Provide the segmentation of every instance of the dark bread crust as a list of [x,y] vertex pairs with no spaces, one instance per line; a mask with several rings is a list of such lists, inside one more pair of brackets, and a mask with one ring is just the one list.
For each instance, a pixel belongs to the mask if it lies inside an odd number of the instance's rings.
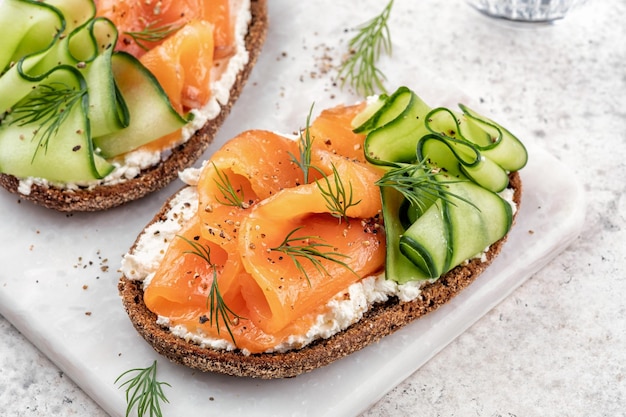
[[[204,348],[175,336],[168,329],[156,324],[156,315],[147,309],[143,301],[142,283],[122,277],[119,282],[118,287],[125,308],[135,328],[154,349],[174,362],[203,371],[266,379],[292,377],[326,365],[361,349],[445,304],[477,278],[488,266],[500,251],[508,236],[506,236],[489,247],[486,263],[476,259],[455,268],[435,282],[422,288],[421,298],[407,303],[392,299],[369,310],[361,320],[342,332],[328,339],[319,340],[301,349],[284,353],[270,353],[246,355],[236,351],[230,352]],[[521,202],[522,184],[518,172],[510,174],[510,185],[515,190],[514,199],[519,208]],[[156,215],[152,222],[162,219],[169,208],[167,203],[160,213]]]
[[194,164],[207,148],[238,98],[256,62],[265,40],[268,22],[267,9],[267,0],[251,0],[252,17],[245,43],[249,56],[249,61],[239,74],[231,89],[228,103],[222,106],[220,114],[214,119],[209,121],[186,142],[174,149],[166,159],[156,166],[145,169],[136,177],[118,184],[98,186],[92,189],[65,190],[51,186],[32,185],[30,194],[25,195],[18,192],[19,180],[14,176],[0,173],[0,185],[23,198],[42,206],[64,212],[93,211],[106,210],[143,197],[164,187],[177,178],[178,172]]

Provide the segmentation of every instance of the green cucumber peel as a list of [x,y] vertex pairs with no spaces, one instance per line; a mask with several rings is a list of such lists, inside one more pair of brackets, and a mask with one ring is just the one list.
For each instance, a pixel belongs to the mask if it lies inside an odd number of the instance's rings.
[[0,75],[4,74],[23,57],[32,55],[50,48],[59,38],[65,29],[67,23],[59,10],[49,4],[34,0],[3,0],[0,4],[0,33],[3,40],[3,46],[0,50]]
[[417,220],[409,227],[405,231],[399,239],[399,251],[429,278],[438,278],[448,267],[453,255],[453,249],[450,244],[452,240],[452,231],[449,220],[449,203],[445,200],[438,200]]
[[53,182],[80,182],[104,177],[112,171],[113,166],[94,152],[93,144],[90,138],[90,125],[87,115],[89,103],[85,80],[78,70],[70,66],[59,66],[43,76],[33,87],[30,94],[16,104],[11,112],[5,116],[0,125],[0,171],[9,172],[20,178],[36,177],[46,179]]
[[375,124],[374,117],[384,105],[388,97],[384,94],[377,97],[366,105],[366,107],[358,114],[355,117],[352,121],[351,126],[353,128],[353,132],[358,133],[366,133],[373,129]]
[[[32,1],[26,0],[5,0],[0,6],[0,11],[7,20],[11,19],[14,13],[22,19],[26,9],[29,13],[26,22],[20,21],[28,28],[25,32],[19,31],[25,36],[17,42],[21,47],[13,50],[9,66],[0,78],[0,112],[6,111],[29,93],[28,86],[24,81],[40,80],[54,68],[61,65],[70,65],[77,64],[79,60],[73,60],[67,46],[75,31],[88,24],[95,15],[95,5],[93,0],[59,0],[46,2],[44,7],[34,6]],[[5,31],[14,25],[8,27],[2,28],[2,38],[16,39],[17,35]],[[53,24],[59,25],[45,35],[42,29],[50,30]],[[52,39],[46,43],[45,39]],[[15,40],[9,42],[16,44]]]
[[467,141],[453,137],[435,134],[430,134],[422,137],[418,143],[416,152],[418,160],[428,160],[432,165],[440,168],[453,177],[470,179],[483,187],[495,192],[501,191],[507,187],[509,181],[507,172],[498,165],[481,154],[477,146]]
[[386,277],[400,283],[420,279],[435,279],[466,260],[477,255],[509,232],[513,218],[511,205],[497,194],[508,186],[508,174],[525,166],[528,155],[523,144],[505,128],[460,104],[462,114],[443,107],[430,108],[409,89],[401,87],[394,93],[371,102],[353,122],[355,132],[365,133],[365,155],[369,162],[386,168],[386,172],[377,184],[381,189],[383,212],[387,241]]
[[516,171],[520,170],[527,164],[528,158],[528,153],[523,143],[507,129],[499,124],[479,114],[463,104],[458,104],[469,123],[478,126],[490,134],[490,143],[485,146],[479,147],[483,155],[497,163],[504,169],[508,171]]
[[419,268],[431,278],[436,278],[468,259],[479,254],[491,244],[504,236],[510,229],[512,222],[512,210],[509,204],[496,194],[470,181],[445,182],[449,192],[459,198],[453,205],[449,199],[442,199],[433,204],[429,209],[404,231],[399,240],[400,251]]
[[383,217],[385,226],[386,244],[387,245],[385,267],[385,278],[401,283],[412,281],[429,279],[429,276],[426,274],[405,256],[400,251],[399,239],[403,234],[406,228],[401,221],[403,207],[403,202],[406,201],[401,193],[395,189],[388,187],[380,187],[381,199],[385,202],[383,205]]
[[455,194],[473,202],[474,208],[463,204],[459,204],[449,207],[449,219],[452,232],[450,245],[453,249],[448,269],[443,271],[443,273],[466,260],[479,255],[490,245],[505,236],[511,228],[512,222],[512,207],[499,195],[469,181],[464,183],[458,183],[451,186]]
[[377,165],[392,165],[396,162],[411,162],[415,160],[415,147],[417,142],[423,135],[429,133],[422,121],[431,109],[414,92],[405,87],[401,87],[388,98],[384,104],[364,123],[362,132],[367,134],[364,143],[365,158],[371,163]]
[[[132,123],[124,129],[94,138],[94,143],[106,158],[114,157],[130,151],[153,140],[182,128],[190,120],[180,115],[172,106],[166,94],[154,76],[133,56],[124,52],[115,52],[112,57],[112,66],[114,74],[119,81],[117,85],[127,106]],[[151,108],[149,112],[144,111],[146,103],[151,103]]]
[[[418,164],[397,163],[395,167],[389,167],[376,185],[380,186],[383,205],[383,218],[386,232],[387,252],[386,277],[400,283],[412,280],[416,276],[426,279],[437,277],[436,273],[447,266],[452,255],[449,244],[451,231],[443,221],[448,218],[449,206],[461,204],[475,207],[471,201],[455,194],[450,189],[450,185],[466,180],[450,177],[433,168],[425,160]],[[407,234],[407,229],[412,228],[419,220],[422,228],[428,226],[433,227],[436,222],[439,235],[431,231],[428,241],[422,242]],[[413,271],[407,265],[408,260],[419,272]],[[399,264],[389,264],[394,262]]]

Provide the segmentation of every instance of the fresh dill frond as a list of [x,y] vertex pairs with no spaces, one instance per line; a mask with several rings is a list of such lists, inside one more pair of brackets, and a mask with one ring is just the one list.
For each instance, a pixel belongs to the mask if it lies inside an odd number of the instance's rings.
[[228,177],[212,162],[214,168],[217,176],[214,180],[224,199],[224,200],[218,202],[224,205],[242,208],[248,208],[249,204],[244,199],[244,193],[242,189],[236,190],[233,186]]
[[195,255],[206,261],[213,271],[213,277],[208,297],[207,298],[206,307],[209,311],[209,315],[208,322],[211,327],[215,325],[219,335],[220,333],[220,320],[223,322],[233,343],[235,343],[235,339],[231,329],[231,325],[236,325],[240,320],[245,318],[240,316],[230,309],[223,299],[218,283],[217,266],[211,262],[210,253],[210,246],[204,245],[180,235],[176,235],[190,245],[192,249],[183,253]]
[[218,285],[217,271],[214,265],[213,267],[213,279],[207,301],[207,308],[210,310],[209,321],[210,326],[216,325],[217,333],[220,334],[220,318],[221,318],[233,343],[235,343],[235,338],[230,326],[240,323],[238,321],[246,318],[240,316],[230,309],[223,298]]
[[429,165],[425,160],[414,164],[397,163],[395,167],[387,171],[375,184],[380,187],[389,187],[394,189],[403,195],[406,200],[413,206],[417,208],[422,212],[431,204],[439,198],[453,204],[455,199],[474,205],[469,201],[447,190],[446,184],[462,181],[453,179],[446,180],[442,180],[438,178],[440,171]]
[[358,205],[362,200],[354,201],[353,191],[351,182],[348,183],[347,189],[342,179],[334,164],[332,164],[332,173],[333,181],[329,180],[329,175],[324,174],[318,167],[312,167],[322,174],[323,178],[316,181],[317,186],[326,202],[326,206],[332,216],[342,220],[348,221],[347,211],[350,207]]
[[208,264],[212,267],[214,266],[211,261],[210,256],[210,247],[207,245],[203,245],[198,242],[194,240],[189,239],[184,236],[180,235],[175,235],[179,238],[183,240],[193,248],[182,253],[187,254],[192,254],[197,256],[204,260]]
[[380,14],[357,28],[358,33],[349,41],[349,56],[342,63],[339,69],[339,76],[342,80],[342,88],[347,81],[359,94],[367,96],[375,94],[377,90],[386,93],[383,83],[385,76],[377,66],[380,55],[383,50],[390,55],[392,51],[392,47],[390,31],[388,25],[388,21],[394,1],[390,0]]
[[148,23],[142,31],[128,31],[123,33],[129,36],[139,47],[146,51],[150,49],[145,43],[152,43],[161,41],[182,27],[182,25],[170,25],[158,26],[159,20]]
[[[310,277],[303,263],[305,261],[311,263],[319,273],[330,275],[326,267],[322,262],[323,260],[338,264],[356,274],[348,264],[341,259],[349,258],[349,256],[338,252],[332,251],[332,245],[328,244],[320,236],[294,236],[303,226],[294,229],[288,233],[280,245],[270,249],[272,251],[280,252],[288,256],[294,263],[296,267],[311,285]],[[325,252],[324,249],[330,249]]]
[[123,373],[113,383],[118,384],[124,377],[129,376],[118,388],[125,388],[127,408],[125,416],[129,417],[133,409],[136,407],[138,417],[142,417],[147,415],[151,417],[162,417],[161,402],[169,403],[169,402],[163,391],[163,386],[172,387],[169,383],[156,381],[157,366],[157,362],[155,359],[151,366],[144,368],[137,368],[131,369]]
[[32,158],[33,162],[41,148],[46,153],[53,137],[57,135],[59,129],[71,113],[72,107],[78,103],[86,92],[85,88],[78,90],[60,82],[52,82],[48,84],[40,84],[35,87],[32,92],[17,104],[11,111],[11,124],[16,124],[20,126],[31,124],[38,126],[34,131],[33,139],[38,142]]
[[309,130],[311,117],[313,110],[314,104],[313,102],[307,116],[306,122],[305,133],[300,132],[300,137],[298,142],[299,156],[297,157],[290,152],[289,154],[292,161],[303,171],[303,183],[308,185],[309,177],[309,171],[311,167],[312,141]]

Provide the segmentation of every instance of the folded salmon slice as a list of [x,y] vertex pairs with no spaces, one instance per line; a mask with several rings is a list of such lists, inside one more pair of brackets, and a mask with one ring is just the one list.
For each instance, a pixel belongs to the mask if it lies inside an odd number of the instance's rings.
[[210,84],[214,53],[213,26],[210,22],[202,20],[193,20],[164,41],[158,46],[144,54],[140,59],[142,63],[156,78],[167,94],[174,108],[180,113],[184,113],[194,108],[199,108],[207,102],[211,95]]
[[[249,301],[251,320],[265,331],[271,333],[281,329],[297,317],[318,306],[321,300],[327,300],[356,281],[377,271],[384,261],[384,243],[378,229],[372,226],[381,209],[380,195],[374,183],[380,176],[379,171],[325,151],[315,150],[311,163],[324,171],[326,178],[294,188],[286,189],[258,204],[244,220],[238,248],[245,267],[255,281],[244,288],[244,298]],[[347,220],[339,217],[327,200],[324,193],[337,193],[336,178],[347,191],[347,197],[356,203],[346,209]],[[312,251],[320,251],[320,256],[305,256]],[[294,240],[287,244],[283,241],[289,236]]]
[[[199,199],[198,215],[204,224],[204,237],[222,246],[228,246],[228,250],[236,250],[229,245],[236,244],[240,223],[253,205],[275,194],[283,189],[295,187],[303,182],[303,174],[292,159],[292,155],[297,155],[298,147],[296,142],[272,132],[259,130],[245,132],[230,140],[212,156],[202,171],[197,187]],[[230,187],[231,193],[225,190]]]
[[[290,336],[305,333],[311,326],[323,308],[313,311],[306,315],[295,320],[279,332],[269,334],[263,331],[247,318],[249,314],[247,304],[242,295],[242,287],[251,282],[251,277],[234,258],[228,259],[227,253],[219,246],[203,238],[200,233],[201,226],[195,217],[170,245],[162,263],[144,292],[144,302],[149,309],[159,315],[168,318],[170,327],[182,325],[190,332],[208,337],[230,341],[230,331],[238,349],[244,349],[252,353],[263,352],[289,340]],[[217,279],[218,288],[224,303],[234,313],[227,313],[227,318],[211,310],[209,297],[213,279]],[[189,240],[209,250],[211,264],[194,253]]]
[[[298,154],[297,142],[267,131],[249,131],[231,140],[210,159],[203,169],[197,188],[199,197],[198,214],[184,230],[185,237],[171,244],[161,265],[145,292],[146,305],[155,313],[170,318],[171,325],[184,324],[188,330],[214,337],[229,338],[224,319],[219,327],[208,323],[205,318],[215,316],[206,305],[214,273],[224,301],[231,310],[229,327],[237,347],[253,353],[266,351],[296,335],[303,335],[313,324],[317,316],[324,311],[329,300],[347,290],[350,284],[382,270],[385,256],[384,234],[380,228],[381,201],[378,189],[373,183],[382,175],[376,167],[340,155],[320,140],[312,152],[312,180],[304,185],[302,171],[293,160]],[[337,187],[343,187],[345,200],[353,201],[340,216],[324,196],[336,193]],[[209,262],[189,253],[189,240],[209,248],[214,267],[195,265]],[[351,133],[334,135],[334,142],[352,150],[363,138]],[[241,204],[230,204],[224,193],[225,182]],[[201,281],[189,277],[199,273],[204,277]]]
[[347,158],[364,162],[366,161],[363,149],[365,135],[363,135],[352,132],[351,122],[358,113],[365,108],[367,103],[363,102],[355,105],[345,106],[341,105],[333,108],[325,109],[321,112],[320,116],[315,119],[308,129],[315,148],[324,149],[343,156]]
[[216,58],[221,58],[233,53],[234,31],[229,0],[164,0],[156,1],[134,0],[95,0],[97,15],[109,18],[118,29],[119,37],[115,49],[125,51],[139,58],[149,50],[153,49],[188,23],[195,20],[203,20],[214,25],[215,52]]
[[[229,260],[228,253],[216,245],[212,245],[201,238],[201,225],[196,219],[186,224],[169,246],[160,267],[152,278],[153,282],[144,290],[144,301],[149,309],[156,312],[161,316],[174,318],[178,320],[197,320],[208,312],[207,300],[215,271],[217,275],[229,275],[236,274],[240,267],[235,258]],[[190,242],[194,242],[207,250],[210,255],[210,263],[199,256],[202,252],[198,252]],[[225,284],[220,290],[225,294],[230,294],[234,291]]]

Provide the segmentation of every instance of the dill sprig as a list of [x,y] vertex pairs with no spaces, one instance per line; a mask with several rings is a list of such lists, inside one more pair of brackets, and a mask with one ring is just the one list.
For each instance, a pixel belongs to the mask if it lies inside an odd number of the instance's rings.
[[25,98],[14,107],[11,112],[12,117],[11,124],[18,124],[20,127],[28,124],[35,124],[38,126],[34,131],[33,140],[37,140],[38,143],[32,158],[33,162],[40,148],[43,149],[46,154],[52,138],[56,136],[60,127],[70,114],[72,108],[83,96],[87,91],[84,89],[78,90],[60,82],[52,82],[49,84],[40,84]]
[[375,184],[380,187],[389,187],[394,189],[403,195],[413,207],[417,208],[423,213],[431,203],[438,199],[442,199],[454,205],[453,199],[457,199],[473,205],[470,201],[451,192],[447,191],[446,184],[462,181],[452,179],[445,181],[438,179],[436,175],[440,174],[440,170],[436,169],[429,165],[425,160],[414,164],[397,163],[395,167],[386,172]]
[[328,244],[319,236],[294,236],[303,226],[299,226],[288,233],[279,246],[269,249],[272,251],[280,252],[288,256],[294,263],[296,267],[303,275],[307,280],[310,286],[311,283],[309,275],[304,266],[302,261],[306,261],[312,264],[318,272],[330,276],[326,266],[321,262],[325,260],[340,265],[353,273],[357,273],[345,262],[341,258],[349,258],[349,256],[332,250],[324,251],[322,249],[332,249],[332,245]]
[[161,41],[162,40],[182,27],[182,25],[170,25],[158,26],[159,20],[148,23],[142,31],[127,31],[123,33],[127,35],[141,48],[147,52],[150,48],[144,44],[147,42],[152,43]]
[[[137,368],[131,369],[123,373],[113,383],[118,384],[123,377],[128,376],[130,377],[122,383],[119,388],[125,387],[126,391],[126,399],[127,407],[125,416],[128,417],[133,409],[136,407],[138,417],[142,417],[147,414],[152,417],[162,417],[161,402],[169,403],[163,391],[163,385],[171,387],[171,385],[165,382],[156,381],[157,363],[156,359],[148,368]],[[132,372],[136,374],[131,377]]]
[[326,206],[332,216],[338,218],[340,222],[344,220],[348,222],[347,210],[351,207],[359,204],[362,200],[354,201],[352,182],[348,183],[347,189],[342,179],[334,164],[332,164],[332,173],[333,181],[329,180],[329,175],[324,174],[318,167],[312,167],[323,175],[323,180],[317,180],[316,183],[322,195],[326,202]]
[[303,174],[304,183],[308,185],[310,169],[313,169],[321,174],[323,180],[316,180],[316,183],[322,195],[326,201],[330,214],[334,217],[348,221],[347,213],[347,209],[360,203],[360,200],[356,202],[353,201],[353,193],[351,182],[347,190],[334,164],[332,164],[332,172],[334,180],[332,183],[327,174],[318,167],[311,164],[312,146],[312,139],[310,135],[310,123],[314,105],[312,105],[306,120],[305,133],[300,132],[300,139],[298,143],[299,155],[298,157],[290,153],[291,160],[302,170]]
[[308,113],[306,121],[305,133],[304,136],[301,130],[300,137],[298,144],[299,155],[297,157],[290,152],[289,154],[292,161],[303,171],[303,183],[308,185],[309,175],[309,170],[311,167],[312,141],[309,130],[311,117],[313,111],[314,103],[313,103]]
[[358,27],[358,33],[349,41],[349,57],[342,62],[339,71],[339,78],[343,77],[342,86],[347,82],[359,93],[368,96],[376,93],[376,89],[386,93],[383,83],[385,77],[383,72],[376,66],[382,50],[391,55],[392,45],[388,21],[394,1],[390,0],[380,14]]
[[237,207],[244,208],[248,208],[249,204],[244,201],[244,194],[242,189],[238,190],[234,188],[227,175],[226,175],[216,166],[214,162],[211,162],[215,170],[218,179],[214,179],[214,180],[224,199],[224,200],[219,202],[224,205]]
[[231,329],[231,325],[236,325],[240,319],[245,319],[237,314],[227,306],[223,298],[218,283],[217,266],[211,262],[210,255],[210,247],[207,245],[202,245],[198,242],[189,239],[183,236],[179,235],[177,236],[182,239],[190,245],[192,249],[183,253],[195,255],[206,261],[208,265],[212,268],[213,274],[212,282],[207,300],[206,307],[209,311],[209,315],[208,322],[211,327],[215,325],[219,335],[220,333],[220,320],[222,320],[226,328],[233,343],[235,343],[235,339]]

